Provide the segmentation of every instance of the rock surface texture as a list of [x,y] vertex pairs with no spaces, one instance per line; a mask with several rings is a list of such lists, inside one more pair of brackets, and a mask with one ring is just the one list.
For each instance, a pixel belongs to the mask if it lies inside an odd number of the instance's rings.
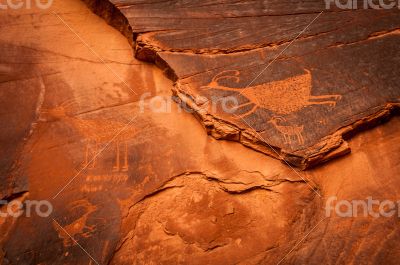
[[[263,1],[223,1],[101,1],[55,0],[48,9],[30,8],[1,10],[0,61],[0,99],[2,103],[0,159],[0,196],[9,203],[0,205],[0,264],[12,265],[143,264],[240,264],[245,265],[296,264],[397,264],[400,257],[398,212],[392,217],[364,215],[343,217],[325,209],[333,200],[400,200],[400,117],[391,115],[399,104],[400,93],[397,79],[399,68],[399,10],[323,11],[324,5],[315,1]],[[4,215],[10,204],[27,201],[48,201],[52,206],[48,216],[40,215],[27,206],[19,217]],[[222,112],[221,101],[232,96],[243,106],[234,113]],[[304,168],[348,152],[352,153],[304,171],[288,166],[275,158],[286,159],[293,165]],[[170,100],[171,96],[194,112],[200,123],[189,113]],[[346,142],[342,139],[356,131],[383,122],[379,126],[360,132]],[[205,103],[213,100],[217,102],[215,109]],[[308,25],[307,29],[291,44],[292,40]]]
[[156,63],[175,81],[174,92],[179,102],[192,109],[209,133],[216,138],[238,141],[247,146],[302,168],[318,164],[333,157],[349,153],[350,149],[344,140],[350,133],[375,124],[385,118],[399,106],[400,91],[397,79],[400,67],[398,43],[400,39],[400,12],[398,8],[376,10],[372,9],[342,10],[332,4],[328,10],[324,1],[317,0],[309,1],[201,1],[84,0],[94,11],[133,40],[136,58]]

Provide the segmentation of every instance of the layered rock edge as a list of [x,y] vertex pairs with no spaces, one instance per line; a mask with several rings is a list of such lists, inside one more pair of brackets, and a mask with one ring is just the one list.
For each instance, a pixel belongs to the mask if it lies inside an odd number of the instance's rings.
[[[304,170],[318,165],[330,160],[350,153],[351,151],[346,141],[355,134],[361,131],[369,129],[389,120],[394,115],[399,114],[400,102],[388,102],[384,105],[377,106],[364,115],[339,128],[333,133],[327,135],[314,144],[306,147],[290,150],[271,143],[260,135],[257,131],[251,128],[247,128],[204,109],[190,93],[183,89],[182,78],[164,55],[176,54],[203,55],[238,54],[266,47],[274,47],[278,45],[289,43],[289,41],[274,44],[262,45],[251,45],[244,47],[225,49],[185,49],[165,47],[153,41],[151,37],[154,32],[134,30],[129,20],[122,11],[128,4],[124,2],[116,3],[106,0],[81,0],[96,14],[102,18],[110,25],[118,30],[126,37],[133,48],[135,57],[142,61],[153,63],[163,71],[174,83],[173,93],[175,101],[191,111],[194,115],[203,125],[208,134],[217,139],[236,141],[252,149],[281,160],[290,166],[294,166]],[[368,35],[368,39],[389,35],[398,34],[400,30],[397,28]],[[336,45],[346,45],[341,42]]]

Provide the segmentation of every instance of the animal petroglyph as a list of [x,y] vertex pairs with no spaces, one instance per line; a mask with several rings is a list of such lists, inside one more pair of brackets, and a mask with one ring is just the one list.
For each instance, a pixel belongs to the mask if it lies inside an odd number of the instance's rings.
[[80,208],[84,210],[84,214],[79,218],[74,221],[68,225],[67,225],[62,228],[53,220],[53,227],[58,233],[59,238],[63,239],[63,243],[64,247],[74,246],[77,243],[73,240],[77,240],[78,236],[85,238],[87,238],[91,236],[95,230],[95,225],[87,225],[87,222],[90,215],[97,210],[97,207],[93,205],[86,200],[80,200],[74,202],[69,205],[69,210],[75,210]]
[[283,143],[291,145],[291,139],[294,135],[300,145],[304,144],[304,140],[302,134],[304,128],[303,124],[302,126],[293,126],[278,124],[278,121],[283,122],[281,121],[285,122],[287,121],[283,118],[279,117],[274,117],[268,122],[273,124],[276,129],[282,134],[283,134],[285,142]]
[[207,86],[203,86],[203,88],[238,92],[243,96],[248,99],[249,102],[234,107],[234,109],[252,105],[252,108],[244,114],[240,115],[241,117],[249,115],[255,112],[257,108],[262,108],[270,110],[278,114],[287,114],[298,111],[306,106],[313,105],[328,105],[333,107],[336,106],[336,101],[341,99],[341,95],[327,95],[315,96],[311,95],[312,83],[312,76],[310,71],[306,70],[306,73],[298,76],[291,77],[286,79],[244,88],[237,88],[227,87],[219,84],[219,81],[223,79],[231,80],[238,84],[240,80],[239,76],[240,72],[236,70],[228,70],[217,74]]
[[[66,107],[62,105],[46,110],[42,110],[42,113],[46,114],[53,118],[61,120],[65,122],[78,131],[86,141],[84,161],[82,162],[82,166],[91,169],[95,169],[100,150],[101,145],[113,143],[115,148],[115,164],[113,167],[113,171],[117,172],[122,171],[126,172],[129,168],[128,153],[128,140],[132,139],[137,134],[137,130],[132,126],[119,122],[110,120],[98,119],[84,119],[68,114]],[[123,155],[122,160],[122,165],[121,162],[121,144],[122,146],[122,151]]]

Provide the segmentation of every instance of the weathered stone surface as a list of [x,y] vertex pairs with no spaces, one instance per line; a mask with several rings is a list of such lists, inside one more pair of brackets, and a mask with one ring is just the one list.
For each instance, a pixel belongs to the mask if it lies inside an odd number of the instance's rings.
[[31,67],[36,63],[38,58],[35,56],[30,56],[32,52],[30,48],[11,43],[6,43],[3,38],[0,42],[0,49],[3,54],[0,59],[0,104],[2,107],[0,118],[1,127],[0,134],[0,180],[0,199],[12,197],[27,190],[27,184],[25,172],[19,172],[19,154],[23,146],[33,127],[38,115],[37,111],[42,103],[43,91],[43,87],[40,80],[36,79],[35,67]]
[[[398,201],[400,162],[400,118],[395,117],[385,124],[357,135],[349,141],[350,155],[304,172],[295,171],[276,160],[231,141],[219,141],[207,136],[201,125],[189,114],[180,112],[175,104],[167,112],[154,112],[150,106],[154,97],[170,98],[173,85],[157,67],[133,59],[133,52],[125,38],[92,13],[78,0],[55,0],[50,10],[18,10],[0,14],[0,19],[8,30],[2,30],[1,39],[7,47],[27,47],[24,61],[17,53],[8,60],[35,72],[32,76],[28,70],[18,71],[12,66],[13,79],[3,87],[17,95],[0,98],[11,105],[28,97],[32,111],[25,110],[32,118],[23,125],[36,124],[26,141],[14,151],[20,162],[14,177],[29,180],[29,192],[14,200],[49,200],[53,206],[52,215],[44,218],[36,215],[13,218],[0,218],[0,260],[3,264],[279,264],[397,264],[400,257],[397,216],[389,218],[357,217],[352,218],[326,217],[324,206],[331,196],[347,200],[372,198],[382,200]],[[25,76],[29,77],[31,92],[26,94],[12,89]],[[233,126],[219,133],[231,136]],[[383,101],[375,90],[378,105]],[[140,101],[146,91],[151,94]],[[26,58],[35,58],[35,64]]]
[[332,4],[328,10],[324,1],[293,1],[289,3],[278,1],[181,1],[147,2],[132,0],[109,0],[97,1],[85,0],[93,10],[135,40],[134,48],[137,59],[154,62],[160,67],[175,81],[174,93],[183,104],[192,108],[209,133],[216,138],[238,141],[247,146],[302,168],[306,168],[337,156],[349,153],[348,146],[344,139],[349,132],[373,125],[385,118],[399,105],[400,89],[396,81],[400,67],[398,44],[400,33],[400,10],[396,8],[385,10],[364,9],[352,10],[340,10]]

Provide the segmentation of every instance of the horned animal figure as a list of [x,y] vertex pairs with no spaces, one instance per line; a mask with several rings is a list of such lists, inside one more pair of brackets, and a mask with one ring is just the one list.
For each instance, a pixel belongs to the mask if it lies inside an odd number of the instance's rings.
[[300,145],[304,144],[304,140],[302,134],[304,128],[303,124],[302,126],[293,126],[278,124],[278,120],[280,122],[286,122],[285,118],[279,117],[274,117],[268,122],[273,124],[276,129],[284,136],[285,144],[291,144],[291,138],[292,136],[296,136],[297,140]]

